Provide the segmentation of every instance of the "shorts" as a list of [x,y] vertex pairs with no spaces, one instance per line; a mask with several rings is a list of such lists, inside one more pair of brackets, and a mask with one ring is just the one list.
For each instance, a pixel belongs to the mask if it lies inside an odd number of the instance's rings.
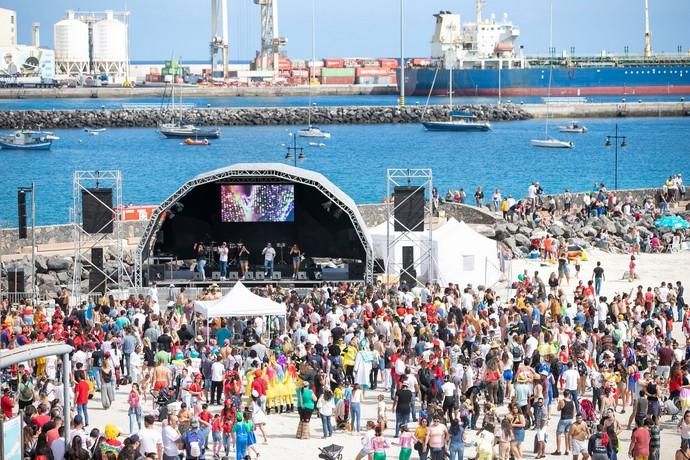
[[203,389],[206,391],[210,391],[211,389],[211,383],[212,383],[211,379],[204,379],[204,384]]
[[366,448],[362,448],[359,452],[358,457],[363,458],[367,457],[371,454],[373,454],[373,450],[368,449]]
[[559,420],[556,430],[557,434],[563,434],[569,431],[570,427],[573,423],[573,419],[567,419],[565,420]]
[[581,441],[573,439],[571,440],[571,444],[572,456],[576,456],[580,454],[588,455],[588,440]]
[[162,389],[167,387],[167,382],[163,381],[158,381],[154,382],[153,390],[158,391]]
[[220,431],[213,431],[212,434],[212,438],[214,443],[221,443],[222,441],[222,432]]

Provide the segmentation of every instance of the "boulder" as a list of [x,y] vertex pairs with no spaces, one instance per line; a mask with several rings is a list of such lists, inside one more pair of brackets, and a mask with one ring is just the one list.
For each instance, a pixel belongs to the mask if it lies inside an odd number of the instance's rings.
[[38,255],[37,254],[35,261],[35,266],[37,273],[44,273],[44,274],[48,272],[48,267],[47,263],[48,259],[46,256]]
[[582,232],[583,236],[588,237],[593,237],[597,236],[598,232],[596,229],[591,226],[585,226],[582,230]]
[[565,231],[564,228],[556,223],[554,223],[549,227],[548,232],[557,238],[563,237],[565,235]]
[[528,237],[532,234],[532,229],[529,227],[525,226],[521,226],[520,228],[519,226],[518,234]]
[[65,271],[69,269],[72,263],[71,258],[62,257],[58,256],[51,256],[47,261],[47,266],[48,270],[55,271]]
[[519,227],[517,224],[513,223],[507,223],[505,227],[506,227],[506,229],[510,234],[514,234],[518,232],[519,228]]
[[518,247],[516,241],[514,237],[508,237],[510,238],[506,238],[503,242],[512,252],[516,257],[522,254],[522,252]]
[[494,232],[495,232],[495,239],[498,241],[502,241],[511,236],[506,227],[506,226],[502,225],[498,224],[500,225],[497,225]]
[[67,284],[71,282],[71,278],[70,274],[66,271],[61,271],[56,273],[57,279],[60,285],[61,284]]
[[37,284],[40,286],[47,285],[53,286],[54,287],[58,285],[57,279],[55,275],[53,274],[45,273],[38,273],[36,276],[37,280]]
[[528,237],[521,233],[517,233],[514,238],[517,245],[525,247],[529,247],[531,245],[531,241]]

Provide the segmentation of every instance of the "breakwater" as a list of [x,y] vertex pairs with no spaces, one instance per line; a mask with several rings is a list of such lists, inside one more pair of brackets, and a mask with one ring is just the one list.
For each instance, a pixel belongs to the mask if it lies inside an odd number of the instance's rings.
[[[133,127],[155,127],[162,123],[180,119],[200,125],[225,126],[296,125],[306,124],[309,116],[309,109],[305,107],[293,108],[210,108],[179,110],[47,110],[0,111],[0,129],[12,129],[22,126],[29,128],[40,125],[44,128],[67,128],[98,127],[118,128]],[[446,118],[449,106],[431,106],[427,108],[417,105],[404,107],[384,106],[314,107],[311,111],[311,124],[344,124],[419,123],[422,119],[431,120],[441,120]],[[518,105],[467,105],[453,109],[471,112],[483,120],[496,121],[527,120],[532,116]]]
[[690,104],[683,101],[675,102],[647,102],[630,101],[614,103],[568,103],[536,104],[521,104],[520,107],[535,118],[604,118],[627,117],[675,117],[690,116]]

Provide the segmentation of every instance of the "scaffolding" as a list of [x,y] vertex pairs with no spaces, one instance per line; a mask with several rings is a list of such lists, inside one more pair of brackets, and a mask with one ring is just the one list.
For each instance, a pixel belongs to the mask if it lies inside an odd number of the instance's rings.
[[[73,206],[71,212],[71,222],[73,226],[73,238],[75,251],[72,278],[72,296],[78,304],[82,297],[91,298],[98,294],[104,294],[110,289],[121,289],[133,287],[132,279],[124,259],[124,237],[122,213],[123,208],[122,189],[122,178],[120,170],[104,171],[75,171],[73,177]],[[107,222],[95,233],[89,233],[83,228],[82,201],[83,194],[89,195],[112,214],[112,218]],[[83,269],[89,270],[91,274],[99,273],[104,277],[103,292],[96,292],[88,287],[84,290],[82,286],[81,274]],[[113,203],[105,203],[91,191],[101,189],[112,189],[113,195]],[[93,248],[103,248],[103,264],[99,267],[92,260],[92,252]],[[102,232],[112,224],[112,233]]]
[[[415,280],[417,284],[436,280],[433,248],[433,202],[431,195],[433,188],[433,177],[431,169],[387,169],[386,224],[386,258],[385,263],[386,281],[390,282],[393,272],[402,278],[406,276]],[[409,227],[396,218],[396,210],[407,203],[419,190],[424,190],[424,212],[421,222],[413,222]],[[413,255],[416,251],[419,257],[413,257],[413,264],[405,266],[404,261],[396,256],[396,248],[402,243],[406,243],[413,247]],[[396,187],[415,187],[414,191],[408,195],[399,203],[395,203],[393,196]],[[420,232],[412,231],[420,224],[426,223],[426,238],[416,237]],[[417,273],[416,266],[422,267],[427,266],[426,276],[422,277],[423,269]],[[396,232],[395,227],[402,227],[402,231]]]

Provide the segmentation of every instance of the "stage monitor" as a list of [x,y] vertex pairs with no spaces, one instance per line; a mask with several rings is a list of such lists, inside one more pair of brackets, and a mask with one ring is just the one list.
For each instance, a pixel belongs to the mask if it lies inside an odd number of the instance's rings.
[[220,189],[221,211],[221,221],[228,223],[276,222],[294,222],[295,206],[294,184],[221,184]]
[[425,191],[424,187],[408,186],[396,186],[394,190],[394,229],[396,232],[411,231],[424,231],[425,203]]
[[83,230],[88,234],[104,233],[109,234],[113,233],[113,192],[111,188],[104,189],[94,188],[86,190],[82,190],[82,210]]

